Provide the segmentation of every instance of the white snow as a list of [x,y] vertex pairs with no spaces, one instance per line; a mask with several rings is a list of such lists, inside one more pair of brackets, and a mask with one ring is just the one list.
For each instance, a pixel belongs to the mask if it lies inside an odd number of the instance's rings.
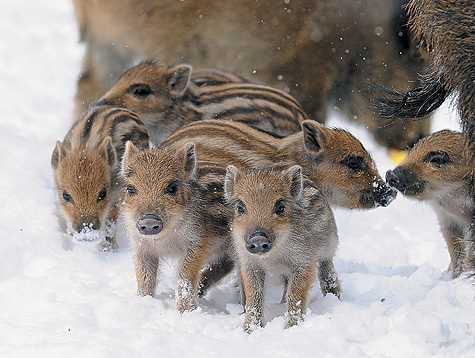
[[[399,197],[388,207],[366,212],[337,210],[336,215],[341,241],[336,260],[343,288],[342,302],[332,296],[322,297],[316,285],[312,292],[309,314],[300,326],[285,330],[285,307],[279,303],[281,288],[271,287],[266,308],[267,326],[247,336],[241,329],[243,319],[234,280],[230,280],[211,291],[196,311],[181,315],[176,312],[174,294],[176,279],[173,263],[164,263],[157,294],[154,298],[137,296],[130,247],[125,247],[117,253],[98,253],[95,243],[72,244],[60,234],[54,213],[55,194],[50,167],[50,156],[56,140],[62,138],[71,123],[72,103],[83,48],[78,43],[70,0],[17,0],[3,3],[0,15],[0,94],[0,253],[0,357],[204,357],[376,357],[475,357],[475,320],[474,287],[464,280],[449,281],[443,273],[448,265],[448,255],[434,215],[429,207]],[[373,154],[382,172],[392,166],[383,149],[376,145],[364,130],[341,120],[335,113],[330,124],[351,128]],[[436,128],[456,127],[456,116],[446,108],[437,115]]]

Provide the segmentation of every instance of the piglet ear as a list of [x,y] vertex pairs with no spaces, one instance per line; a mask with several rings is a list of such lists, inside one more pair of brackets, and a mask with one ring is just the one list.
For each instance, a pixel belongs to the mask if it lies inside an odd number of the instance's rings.
[[115,166],[117,161],[117,157],[115,149],[112,143],[112,139],[109,135],[103,142],[101,147],[102,147],[103,154],[107,161],[110,167],[114,167]]
[[128,177],[130,174],[130,168],[129,170],[130,164],[132,159],[136,157],[139,152],[139,149],[134,145],[132,141],[127,141],[125,146],[125,150],[122,158],[121,169],[121,173],[123,177]]
[[322,153],[324,148],[327,143],[326,129],[319,123],[315,121],[311,120],[307,120],[302,122],[302,129],[304,141],[304,146],[307,152],[313,155],[317,155]]
[[228,200],[234,195],[234,186],[236,178],[238,173],[238,169],[234,166],[233,165],[229,165],[226,169],[226,171],[224,183],[224,189],[225,199]]
[[184,93],[188,86],[191,76],[192,68],[190,65],[182,64],[174,67],[169,70],[168,88],[172,97],[181,97]]
[[61,160],[63,159],[65,155],[65,151],[63,145],[60,141],[57,141],[51,157],[51,164],[53,168],[53,169],[57,169],[58,166]]
[[188,179],[194,179],[197,177],[198,167],[196,151],[196,148],[194,143],[188,143],[186,146],[185,150],[184,161],[184,168],[185,174]]
[[289,191],[292,196],[292,197],[297,198],[301,196],[303,191],[303,183],[302,170],[301,166],[297,165],[295,165],[283,172],[283,176],[284,175],[288,178],[290,182],[290,186]]

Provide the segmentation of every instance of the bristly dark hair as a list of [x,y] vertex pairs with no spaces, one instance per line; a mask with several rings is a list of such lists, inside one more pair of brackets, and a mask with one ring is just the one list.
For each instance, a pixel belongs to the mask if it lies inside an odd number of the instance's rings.
[[392,119],[411,119],[424,117],[440,107],[450,93],[444,86],[440,77],[436,76],[432,73],[428,73],[420,77],[420,86],[405,93],[403,93],[385,88],[381,89],[382,95],[377,98],[375,102],[376,111],[381,118]]

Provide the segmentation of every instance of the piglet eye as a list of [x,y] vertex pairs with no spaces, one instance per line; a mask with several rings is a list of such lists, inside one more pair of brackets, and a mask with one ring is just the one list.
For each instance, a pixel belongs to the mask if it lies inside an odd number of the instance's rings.
[[212,193],[218,193],[223,192],[223,185],[219,183],[212,183],[207,186],[207,191],[211,192]]
[[178,183],[175,181],[173,181],[168,184],[169,185],[165,188],[165,192],[170,195],[173,196],[175,196],[178,190]]
[[442,151],[439,151],[435,152],[431,152],[427,155],[426,160],[426,162],[428,162],[438,167],[445,165],[449,162],[449,157],[447,153]]
[[150,86],[146,84],[133,84],[135,85],[131,85],[128,89],[128,92],[134,96],[142,99],[152,94],[152,90]]
[[133,186],[131,185],[127,185],[126,190],[126,191],[129,196],[135,195],[137,193],[137,189]]
[[241,216],[245,214],[246,212],[246,208],[244,203],[240,200],[238,200],[235,205],[235,213],[237,216]]
[[364,169],[364,162],[363,157],[350,155],[343,161],[343,164],[347,166],[350,169],[354,171],[358,171]]
[[285,208],[286,210],[285,204],[283,199],[278,199],[280,200],[277,200],[274,206],[274,213],[280,216],[282,216],[285,212]]
[[73,201],[71,195],[65,191],[63,191],[62,195],[64,202],[68,203],[72,203]]
[[99,192],[97,199],[97,202],[99,202],[105,199],[107,195],[107,191],[105,188],[103,189]]

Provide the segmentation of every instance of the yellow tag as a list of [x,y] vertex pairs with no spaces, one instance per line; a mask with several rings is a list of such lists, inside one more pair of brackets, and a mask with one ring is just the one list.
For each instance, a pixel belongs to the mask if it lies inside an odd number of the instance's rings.
[[393,149],[389,149],[389,156],[395,165],[398,165],[403,161],[407,154],[407,152],[402,150]]

